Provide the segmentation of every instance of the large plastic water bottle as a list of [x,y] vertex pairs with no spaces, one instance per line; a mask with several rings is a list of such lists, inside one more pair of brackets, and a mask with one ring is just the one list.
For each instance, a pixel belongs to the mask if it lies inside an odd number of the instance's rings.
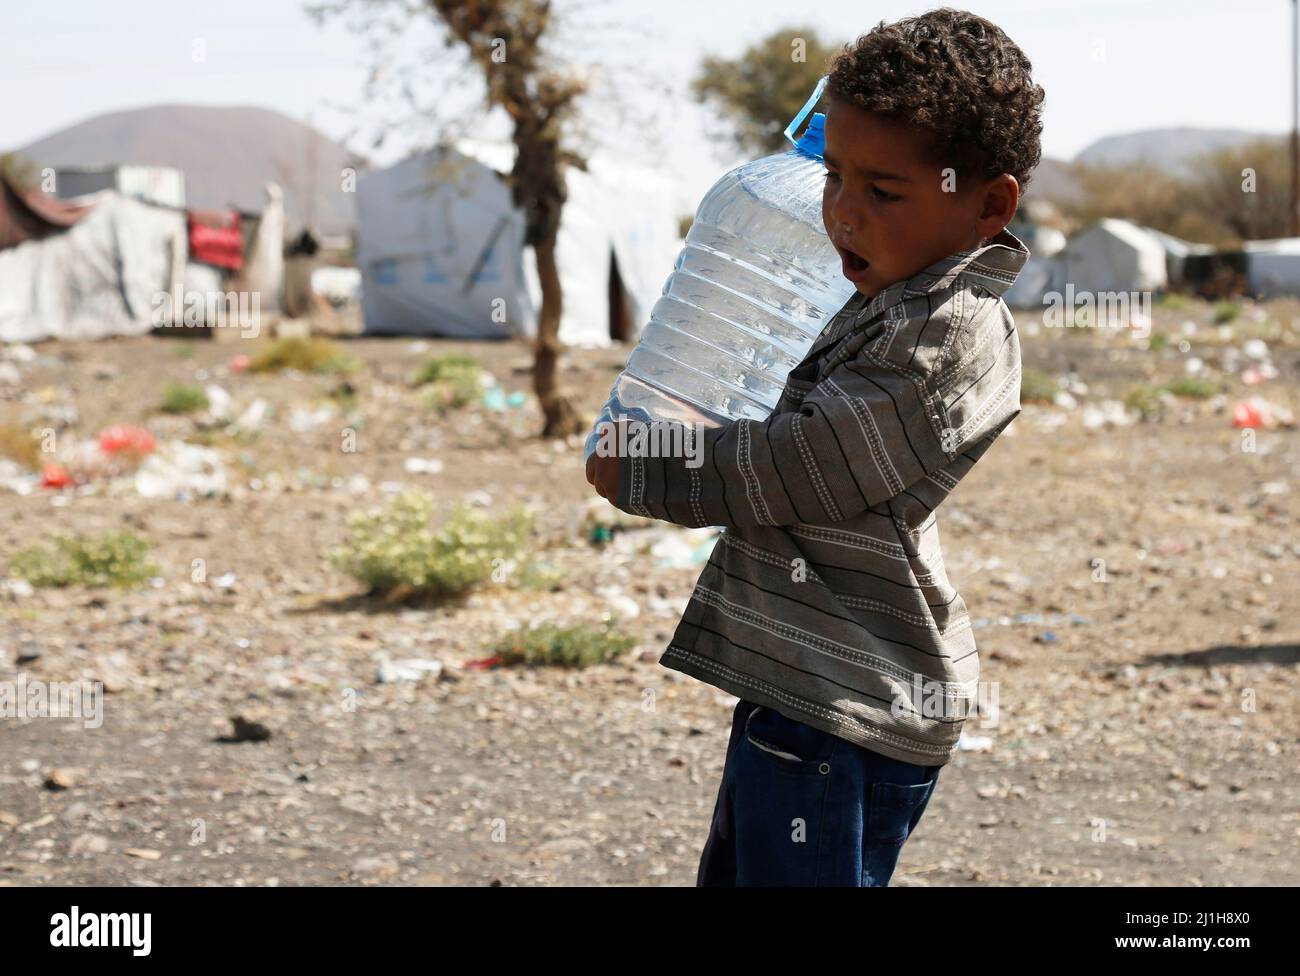
[[778,400],[789,371],[798,364],[823,328],[854,292],[854,285],[842,276],[840,258],[827,237],[822,220],[824,115],[814,114],[798,142],[792,136],[822,93],[825,77],[784,133],[795,148],[750,162],[724,175],[704,197],[665,287],[585,446],[588,458],[597,447],[603,423],[619,419],[670,420],[712,426],[742,418],[765,419]]

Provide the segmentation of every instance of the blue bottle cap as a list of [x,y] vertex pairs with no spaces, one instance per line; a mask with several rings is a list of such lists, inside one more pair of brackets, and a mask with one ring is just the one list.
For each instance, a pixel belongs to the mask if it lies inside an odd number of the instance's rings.
[[821,113],[815,113],[811,117],[804,133],[795,145],[795,151],[820,161],[823,157],[825,140],[824,129],[825,115]]

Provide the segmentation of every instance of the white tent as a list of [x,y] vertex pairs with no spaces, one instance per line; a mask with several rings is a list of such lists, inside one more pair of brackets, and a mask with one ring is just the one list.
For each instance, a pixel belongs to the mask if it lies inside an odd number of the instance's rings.
[[1064,267],[1059,255],[1041,256],[1032,251],[1030,256],[1021,270],[1016,280],[1006,292],[1003,297],[1007,305],[1013,308],[1041,308],[1048,292],[1061,290]]
[[1162,290],[1167,284],[1166,252],[1162,242],[1146,230],[1128,221],[1106,218],[1082,233],[1071,238],[1058,256],[1061,266],[1062,282],[1072,284],[1077,292],[1144,292]]
[[[514,208],[503,175],[512,169],[515,149],[512,144],[460,140],[454,150],[429,154],[445,163],[432,169],[428,162],[410,161],[363,179],[358,186],[361,241],[359,259],[363,276],[363,310],[367,331],[488,337],[534,333],[541,294],[532,250],[523,246],[523,216]],[[565,303],[558,338],[568,345],[608,346],[615,331],[633,340],[662,290],[681,245],[672,185],[655,172],[593,156],[586,172],[570,168],[565,174],[568,192],[557,240],[557,259]],[[436,251],[444,263],[458,262],[466,275],[476,267],[487,240],[495,231],[499,236],[492,250],[496,276],[486,289],[465,288],[466,280],[436,290],[421,282],[410,288],[401,285],[402,265],[420,267]],[[491,316],[491,299],[503,299],[509,310],[505,322]],[[399,299],[406,328],[392,328]],[[448,329],[449,309],[455,311],[459,329]],[[448,170],[456,168],[464,174],[454,186]],[[449,221],[455,222],[455,235],[445,229]]]
[[524,331],[533,318],[522,270],[523,219],[513,206],[508,189],[495,171],[455,150],[433,150],[389,168],[364,175],[356,185],[359,225],[358,263],[362,276],[362,309],[367,333],[499,338]]
[[144,334],[152,328],[156,303],[171,290],[173,269],[180,273],[187,243],[184,211],[152,206],[110,190],[85,200],[94,207],[67,230],[0,251],[0,342],[32,342],[47,339],[96,339],[108,336]]
[[1286,239],[1264,240],[1246,242],[1241,249],[1246,253],[1247,276],[1248,286],[1251,294],[1258,298],[1300,295],[1300,237]]

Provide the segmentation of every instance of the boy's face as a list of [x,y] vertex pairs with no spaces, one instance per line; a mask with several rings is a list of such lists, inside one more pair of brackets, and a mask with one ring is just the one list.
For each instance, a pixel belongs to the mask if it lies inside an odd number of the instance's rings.
[[948,172],[928,155],[924,132],[831,98],[825,120],[825,163],[828,170],[823,199],[823,217],[827,233],[842,258],[844,275],[868,298],[892,284],[907,279],[950,254],[979,247],[982,240],[996,236],[1013,217],[1019,197],[1016,179],[1005,174],[990,180],[973,180],[969,174]]

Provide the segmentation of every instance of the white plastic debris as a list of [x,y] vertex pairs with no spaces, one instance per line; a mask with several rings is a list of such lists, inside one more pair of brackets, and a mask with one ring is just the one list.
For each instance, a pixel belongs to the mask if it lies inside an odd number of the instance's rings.
[[331,419],[335,414],[335,408],[331,405],[324,405],[314,410],[299,407],[295,407],[291,412],[289,419],[289,428],[296,433],[305,433],[320,427]]
[[257,398],[253,402],[235,422],[232,426],[238,430],[247,431],[258,430],[265,422],[271,406],[263,398]]
[[598,588],[595,592],[604,599],[611,609],[621,617],[627,619],[632,619],[640,616],[640,607],[637,602],[623,592],[619,586],[610,585]]
[[959,737],[957,748],[960,751],[991,751],[993,746],[993,739],[988,736],[968,736],[963,732]]
[[213,383],[207,385],[204,391],[209,403],[208,412],[211,417],[217,420],[224,421],[230,420],[231,414],[232,399],[229,393],[217,384]]
[[419,682],[429,675],[435,681],[440,677],[444,666],[441,661],[434,659],[404,659],[393,661],[381,654],[376,671],[376,682],[383,684],[406,682]]
[[404,462],[405,471],[412,474],[436,474],[441,472],[444,466],[441,460],[434,458],[407,457]]
[[1085,428],[1093,429],[1109,426],[1126,426],[1134,423],[1134,417],[1125,407],[1123,403],[1117,400],[1105,400],[1099,405],[1090,405],[1085,407],[1082,413],[1082,421]]
[[192,494],[205,496],[224,493],[227,489],[227,476],[219,454],[213,449],[177,441],[164,445],[145,460],[134,476],[137,493],[146,498],[183,498]]

